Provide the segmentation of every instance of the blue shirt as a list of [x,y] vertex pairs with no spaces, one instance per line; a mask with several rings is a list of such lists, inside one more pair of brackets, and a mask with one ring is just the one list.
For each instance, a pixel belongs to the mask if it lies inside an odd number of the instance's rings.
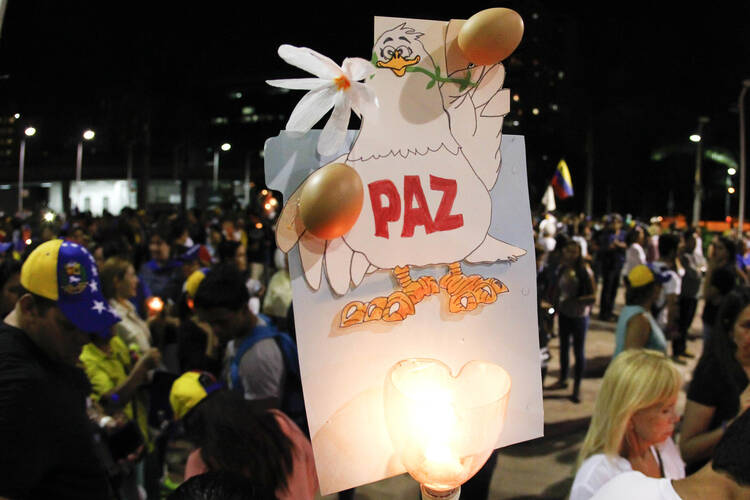
[[165,300],[170,298],[176,303],[179,299],[182,290],[182,286],[184,279],[181,268],[181,264],[176,261],[167,261],[164,265],[160,265],[157,261],[152,260],[143,264],[140,270],[139,277],[140,279],[153,295],[158,296]]
[[627,305],[621,310],[615,330],[616,342],[613,358],[615,357],[625,349],[625,340],[627,329],[627,324],[632,317],[638,314],[645,313],[651,328],[648,340],[644,348],[661,351],[666,353],[667,347],[667,340],[662,330],[650,313],[640,306],[631,305]]

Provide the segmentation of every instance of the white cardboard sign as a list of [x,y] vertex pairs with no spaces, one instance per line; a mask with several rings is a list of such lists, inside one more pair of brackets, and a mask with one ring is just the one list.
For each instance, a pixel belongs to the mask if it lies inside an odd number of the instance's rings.
[[[455,375],[470,360],[486,360],[504,367],[513,379],[505,426],[497,446],[503,446],[542,436],[543,416],[536,306],[536,275],[523,136],[501,136],[502,118],[509,110],[508,90],[502,90],[503,65],[467,69],[466,62],[455,51],[455,38],[462,21],[443,22],[376,17],[373,63],[379,68],[366,85],[373,87],[380,106],[363,117],[361,131],[350,131],[339,155],[323,159],[315,152],[320,131],[313,130],[303,135],[284,132],[267,141],[265,149],[266,184],[281,193],[287,203],[278,223],[277,239],[289,252],[295,319],[307,413],[322,495],[400,474],[405,470],[393,453],[383,414],[383,390],[386,373],[395,362],[411,357],[436,358],[451,367]],[[312,171],[334,161],[345,162],[359,173],[366,193],[361,214],[349,232],[328,242],[305,232],[295,213],[300,186]]]

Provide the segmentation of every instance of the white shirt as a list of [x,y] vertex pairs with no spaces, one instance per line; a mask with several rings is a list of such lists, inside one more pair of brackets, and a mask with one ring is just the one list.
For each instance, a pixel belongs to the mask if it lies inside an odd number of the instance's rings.
[[545,233],[550,236],[554,236],[556,232],[557,220],[553,215],[547,214],[544,219],[539,222],[539,232],[540,238],[546,235]]
[[587,257],[588,255],[587,247],[587,243],[586,239],[582,236],[578,235],[574,235],[573,237],[572,235],[572,240],[577,242],[579,245],[581,249],[581,256],[583,257]]
[[627,276],[632,269],[638,265],[646,264],[646,255],[644,250],[640,244],[636,243],[632,243],[626,250],[624,267],[622,272],[623,276]]
[[[682,279],[681,275],[674,271],[669,269],[668,265],[662,262],[656,262],[652,264],[656,271],[661,274],[665,273],[669,275],[670,279],[666,282],[662,284],[662,290],[660,295],[656,302],[656,305],[661,308],[657,318],[656,317],[658,323],[663,330],[666,330],[668,319],[668,313],[666,305],[667,297],[672,294],[679,296],[681,292],[681,285]],[[684,274],[684,269],[679,270]]]
[[539,240],[539,242],[543,247],[546,253],[548,253],[552,252],[555,248],[556,244],[556,240],[552,237],[548,237],[544,237]]
[[[608,456],[604,454],[595,454],[585,460],[576,474],[571,490],[569,500],[588,500],[605,484],[614,477],[633,470],[629,460],[619,456]],[[656,458],[656,447],[661,457],[665,478],[672,479],[681,479],[685,477],[685,465],[673,440],[670,438],[650,449]]]
[[640,472],[634,471],[630,471],[619,475],[610,481],[600,489],[592,498],[592,500],[629,500],[633,499],[642,500],[682,500],[673,488],[671,479],[663,478],[651,478],[646,476]]
[[121,321],[114,325],[114,332],[124,341],[126,345],[136,344],[141,355],[151,348],[151,336],[148,324],[137,313],[134,306],[129,301],[121,302],[115,299],[111,299],[109,303],[112,309],[121,317]]
[[[239,362],[238,374],[244,390],[244,398],[248,400],[256,400],[274,397],[280,400],[283,394],[283,387],[285,372],[283,355],[276,341],[272,338],[266,338],[255,343],[251,348],[246,351]],[[234,390],[231,374],[231,365],[236,355],[238,348],[245,337],[230,341],[226,347],[224,360],[223,375],[229,387]],[[260,318],[258,324],[264,324]]]

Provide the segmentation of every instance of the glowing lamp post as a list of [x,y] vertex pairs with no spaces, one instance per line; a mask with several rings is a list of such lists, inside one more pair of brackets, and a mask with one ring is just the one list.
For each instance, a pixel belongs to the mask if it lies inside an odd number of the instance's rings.
[[472,361],[464,365],[456,377],[452,376],[450,368],[440,361],[432,359],[408,359],[397,362],[386,375],[384,407],[387,427],[395,452],[410,475],[421,484],[423,500],[455,500],[459,498],[461,485],[473,476],[486,462],[493,450],[503,428],[511,386],[511,377],[502,367],[487,362]]
[[702,156],[702,146],[703,142],[701,137],[704,126],[710,121],[708,117],[700,117],[699,119],[698,132],[689,137],[690,141],[697,144],[696,155],[696,160],[694,176],[694,196],[693,205],[692,224],[694,227],[698,227],[700,220],[702,189],[702,176],[701,172]]
[[21,139],[19,154],[19,171],[18,194],[18,210],[19,216],[22,216],[23,208],[23,185],[25,161],[26,137],[31,137],[35,135],[37,131],[34,127],[27,127],[24,131],[25,137]]
[[82,188],[81,184],[82,178],[83,142],[83,140],[89,141],[95,138],[95,131],[88,129],[82,133],[82,140],[77,143],[76,166],[76,205],[79,211],[81,210],[81,200]]
[[[213,160],[213,181],[212,183],[213,189],[215,192],[218,188],[219,164],[219,151],[214,151]],[[231,144],[224,142],[220,147],[221,151],[226,152],[231,150]]]

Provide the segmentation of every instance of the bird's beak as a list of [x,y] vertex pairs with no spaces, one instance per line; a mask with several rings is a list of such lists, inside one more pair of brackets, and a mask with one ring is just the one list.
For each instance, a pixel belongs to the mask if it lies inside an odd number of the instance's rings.
[[420,55],[416,55],[413,59],[406,59],[402,57],[400,51],[396,50],[393,55],[392,58],[385,62],[377,61],[377,67],[382,68],[390,68],[396,76],[400,77],[404,76],[407,67],[419,63],[420,59]]

